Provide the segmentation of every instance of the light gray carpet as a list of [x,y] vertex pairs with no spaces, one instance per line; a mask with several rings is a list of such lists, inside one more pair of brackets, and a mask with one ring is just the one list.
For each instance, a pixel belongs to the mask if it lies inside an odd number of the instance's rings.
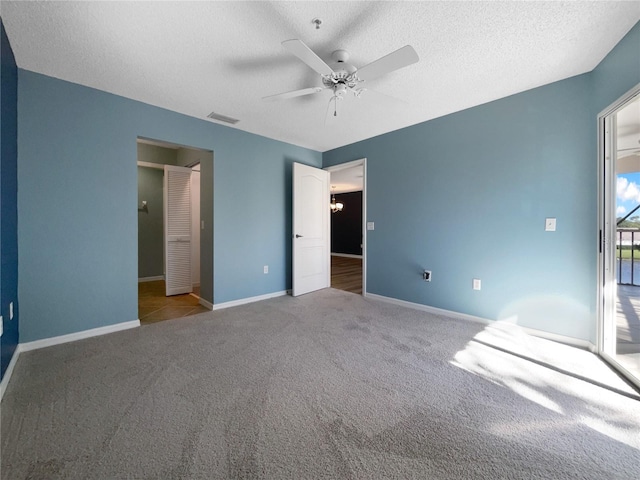
[[[494,340],[503,349],[509,348],[550,361],[557,344],[524,336],[512,327],[492,327],[440,317],[330,289],[297,298],[285,297],[148,326],[22,354],[2,402],[2,479],[222,479],[245,478],[286,479],[469,478],[543,478],[640,479],[640,401],[487,346]],[[555,359],[560,366],[583,368],[595,356],[560,345],[569,360]],[[585,369],[597,371],[601,382],[631,392],[615,375],[597,361]],[[580,361],[569,358],[575,351]]]

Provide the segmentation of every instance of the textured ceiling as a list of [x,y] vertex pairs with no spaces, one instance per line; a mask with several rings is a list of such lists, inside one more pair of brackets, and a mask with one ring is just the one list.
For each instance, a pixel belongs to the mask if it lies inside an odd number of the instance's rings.
[[330,182],[333,193],[342,193],[359,191],[363,191],[364,177],[364,167],[360,165],[330,172]]
[[[204,119],[212,111],[240,119],[235,128],[318,150],[324,151],[592,70],[640,18],[640,2],[176,2],[14,2],[2,0],[1,13],[19,67]],[[409,43],[418,52],[420,62],[370,82],[362,98],[349,97],[340,103],[337,118],[326,114],[331,91],[278,102],[263,102],[261,97],[321,84],[320,76],[281,47],[282,40],[300,38],[328,63],[332,50],[345,49],[351,53],[350,61],[358,68]],[[319,30],[311,22],[318,16],[323,22]]]

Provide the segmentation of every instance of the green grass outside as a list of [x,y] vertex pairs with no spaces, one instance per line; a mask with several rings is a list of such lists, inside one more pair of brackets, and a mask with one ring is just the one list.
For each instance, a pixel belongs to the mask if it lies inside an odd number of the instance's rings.
[[[625,245],[622,249],[622,259],[632,259],[631,254],[632,252],[630,247],[626,246]],[[633,256],[634,260],[640,260],[640,249],[636,248],[633,252]],[[620,248],[616,246],[616,258],[620,258]]]

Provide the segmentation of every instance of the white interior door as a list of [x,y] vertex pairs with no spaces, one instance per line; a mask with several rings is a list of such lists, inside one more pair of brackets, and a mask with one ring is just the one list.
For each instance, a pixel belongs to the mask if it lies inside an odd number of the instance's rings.
[[330,286],[329,200],[329,172],[302,164],[293,163],[293,263],[292,293],[294,297]]
[[191,253],[191,169],[182,167],[164,165],[164,225],[165,257],[165,280],[167,296],[192,292]]

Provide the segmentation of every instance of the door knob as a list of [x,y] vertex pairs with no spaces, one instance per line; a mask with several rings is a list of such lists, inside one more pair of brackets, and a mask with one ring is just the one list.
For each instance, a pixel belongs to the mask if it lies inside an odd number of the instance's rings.
[[301,238],[304,236],[297,234],[296,233],[295,238]]

